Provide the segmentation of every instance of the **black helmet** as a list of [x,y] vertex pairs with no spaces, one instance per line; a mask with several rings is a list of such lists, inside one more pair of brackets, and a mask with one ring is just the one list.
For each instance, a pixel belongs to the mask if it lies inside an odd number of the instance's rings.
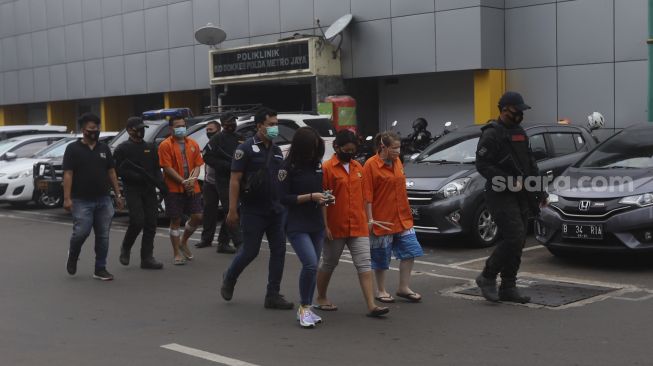
[[428,123],[424,118],[420,117],[413,121],[412,126],[414,130],[421,130],[426,129],[426,128],[428,125]]

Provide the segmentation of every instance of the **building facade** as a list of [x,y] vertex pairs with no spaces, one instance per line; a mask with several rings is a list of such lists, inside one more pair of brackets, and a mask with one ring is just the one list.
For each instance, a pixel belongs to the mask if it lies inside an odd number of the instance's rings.
[[[75,115],[86,110],[101,114],[108,129],[119,129],[128,116],[152,108],[188,106],[198,111],[208,103],[209,72],[207,47],[194,41],[194,30],[210,22],[221,27],[228,35],[221,48],[268,43],[297,34],[321,35],[315,21],[316,17],[324,28],[346,13],[354,14],[354,21],[344,33],[341,55],[342,74],[347,92],[358,100],[360,125],[364,131],[381,130],[397,119],[401,130],[408,130],[413,119],[424,116],[435,128],[448,120],[460,125],[483,122],[496,115],[496,100],[505,89],[521,91],[533,109],[526,115],[530,121],[553,122],[563,117],[584,125],[587,115],[595,110],[604,114],[611,129],[647,120],[647,0],[166,0],[0,0],[0,124],[49,123],[74,125]],[[305,90],[281,83],[243,85],[231,91],[229,103],[272,103],[265,97],[287,89],[289,99],[299,98]]]

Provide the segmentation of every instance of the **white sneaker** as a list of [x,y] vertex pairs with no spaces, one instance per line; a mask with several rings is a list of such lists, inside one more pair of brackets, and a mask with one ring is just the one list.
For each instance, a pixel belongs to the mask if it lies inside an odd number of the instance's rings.
[[297,312],[297,319],[299,322],[301,327],[306,328],[314,328],[315,326],[315,321],[314,323],[313,318],[311,315],[310,309],[308,309],[300,305]]
[[319,324],[323,322],[322,318],[313,312],[311,308],[309,306],[305,311],[309,312],[315,324]]

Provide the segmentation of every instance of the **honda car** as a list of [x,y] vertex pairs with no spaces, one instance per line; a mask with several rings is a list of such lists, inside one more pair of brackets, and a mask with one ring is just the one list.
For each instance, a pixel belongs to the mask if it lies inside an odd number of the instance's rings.
[[567,169],[562,176],[565,180],[554,184],[550,194],[548,206],[544,208],[536,220],[535,229],[536,239],[548,248],[551,253],[561,256],[574,252],[634,252],[653,251],[653,126],[641,124],[623,130],[591,151],[588,155]]

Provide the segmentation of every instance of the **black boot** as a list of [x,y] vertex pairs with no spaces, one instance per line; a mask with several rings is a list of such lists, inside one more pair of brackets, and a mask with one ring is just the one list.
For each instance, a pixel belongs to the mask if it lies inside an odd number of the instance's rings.
[[228,244],[230,243],[219,243],[217,247],[217,253],[232,254],[236,253],[236,249],[233,247]]
[[285,300],[284,296],[279,294],[272,295],[268,295],[265,297],[264,306],[265,308],[270,309],[291,310],[294,308],[294,304]]
[[476,283],[481,290],[482,295],[487,301],[494,302],[499,302],[499,296],[497,290],[496,279],[491,279],[483,276],[481,273],[476,279]]
[[163,263],[162,263],[158,261],[154,258],[150,257],[145,259],[141,260],[141,268],[144,269],[149,269],[158,270],[163,268]]
[[499,299],[504,302],[511,302],[523,304],[527,303],[532,299],[528,296],[522,295],[516,286],[515,287],[501,288],[499,290]]
[[130,261],[130,250],[127,249],[123,247],[121,247],[119,259],[119,261],[122,265],[127,266],[129,265]]
[[229,301],[232,299],[234,290],[235,288],[236,281],[226,279],[226,273],[227,272],[223,273],[223,280],[220,292],[224,300]]

